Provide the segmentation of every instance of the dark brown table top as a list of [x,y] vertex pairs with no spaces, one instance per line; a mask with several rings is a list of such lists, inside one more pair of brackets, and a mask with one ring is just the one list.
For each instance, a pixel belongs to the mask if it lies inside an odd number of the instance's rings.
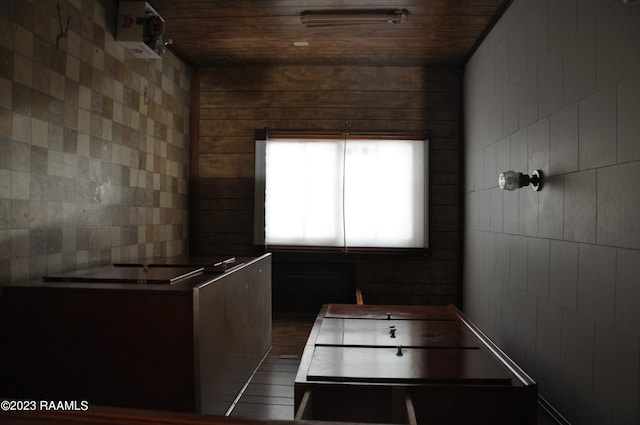
[[325,318],[322,322],[318,337],[315,342],[316,345],[368,346],[373,347],[395,347],[399,345],[404,347],[475,348],[479,347],[479,341],[471,332],[456,321],[450,320],[445,321],[425,320],[375,320],[359,319]]
[[[145,271],[145,265],[148,259],[108,266],[95,267],[45,276],[43,278],[5,284],[4,288],[9,291],[31,290],[35,289],[49,291],[69,290],[78,291],[105,291],[182,292],[191,294],[194,289],[214,283],[228,274],[272,255],[265,254],[258,257],[235,257],[229,256],[207,257],[194,257],[192,261],[186,257],[172,257],[173,263],[168,265],[161,260],[154,266],[148,264]],[[234,262],[225,263],[222,267],[209,267],[210,260],[216,260],[215,264],[233,258]],[[159,260],[165,257],[152,257]],[[190,262],[194,264],[185,264]]]
[[324,317],[329,318],[369,319],[382,320],[396,319],[411,320],[456,320],[455,316],[450,309],[444,306],[415,306],[409,305],[405,306],[389,305],[375,305],[365,304],[361,305],[349,304],[329,304],[326,313]]
[[202,272],[204,267],[124,267],[106,266],[91,269],[87,269],[53,275],[45,276],[43,280],[51,282],[90,282],[105,283],[170,284]]
[[147,265],[150,267],[176,267],[189,266],[216,267],[226,262],[231,265],[241,262],[246,262],[248,257],[237,258],[233,256],[197,256],[195,257],[185,256],[165,257],[159,256],[135,260],[115,262],[113,266],[142,266]]
[[469,349],[447,349],[401,348],[402,355],[398,355],[398,348],[376,347],[378,348],[358,347],[316,346],[307,376],[308,381],[388,382],[401,383],[451,382],[453,383],[470,382],[476,383],[511,384],[511,376],[506,368],[496,361],[485,348]]

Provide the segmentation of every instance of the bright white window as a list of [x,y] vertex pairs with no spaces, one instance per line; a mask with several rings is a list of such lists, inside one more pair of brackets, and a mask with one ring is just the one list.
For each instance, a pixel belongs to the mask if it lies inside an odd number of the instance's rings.
[[256,140],[256,210],[255,243],[270,246],[339,247],[347,250],[361,248],[427,248],[428,187],[427,182],[428,146],[426,140],[388,139],[379,140],[370,135],[353,138],[310,138],[273,135],[265,140]]

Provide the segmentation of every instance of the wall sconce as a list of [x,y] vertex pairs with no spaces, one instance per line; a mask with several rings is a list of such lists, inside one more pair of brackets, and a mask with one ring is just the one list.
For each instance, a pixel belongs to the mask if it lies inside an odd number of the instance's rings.
[[534,170],[531,174],[531,176],[513,171],[500,172],[498,181],[500,189],[512,191],[519,188],[531,185],[532,189],[535,191],[540,191],[542,184],[541,180],[542,178],[542,170]]

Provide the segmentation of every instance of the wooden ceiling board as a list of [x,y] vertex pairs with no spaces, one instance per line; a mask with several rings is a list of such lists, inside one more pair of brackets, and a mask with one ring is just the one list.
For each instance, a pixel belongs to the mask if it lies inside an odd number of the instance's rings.
[[[232,2],[216,0],[149,0],[151,4],[165,20],[165,33],[173,39],[171,50],[195,67],[216,66],[236,66],[246,64],[292,65],[389,65],[406,66],[445,65],[460,66],[464,63],[493,24],[509,4],[510,0],[304,0],[241,0]],[[410,14],[406,21],[395,25],[386,23],[325,28],[306,28],[300,18],[304,11],[361,11],[373,9],[395,10],[406,9]],[[309,46],[297,47],[292,44],[297,41],[307,42]]]

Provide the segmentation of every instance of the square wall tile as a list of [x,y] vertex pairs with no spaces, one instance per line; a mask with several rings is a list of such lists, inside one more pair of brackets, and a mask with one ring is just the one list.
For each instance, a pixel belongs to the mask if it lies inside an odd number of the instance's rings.
[[493,57],[496,94],[501,92],[510,82],[509,77],[509,70],[508,63],[509,59],[508,52],[508,44],[509,40],[501,35],[504,28],[503,21],[499,21],[492,32],[496,34],[496,42],[491,46],[493,50],[491,50]]
[[[524,348],[520,351],[534,352],[536,347],[537,319],[537,307],[538,297],[535,293],[527,291],[518,291],[518,299],[517,326],[518,342],[519,346]],[[526,353],[525,355],[521,362],[526,362]]]
[[561,412],[567,419],[571,420],[573,415],[574,405],[574,400],[573,393],[576,386],[562,374],[558,367],[553,367],[536,353],[531,359],[528,366],[534,379],[537,380],[539,393],[544,394],[547,400],[553,400],[553,406]]
[[612,86],[592,95],[580,102],[579,107],[579,167],[583,170],[610,165],[616,163],[616,124],[617,120],[616,113],[616,87]]
[[640,300],[640,251],[623,249],[618,249],[617,253],[615,309],[615,329],[619,331],[640,339],[640,329],[638,325],[640,322]]
[[502,93],[502,114],[503,134],[508,135],[514,132],[518,129],[518,113],[517,82],[513,82],[506,87]]
[[528,291],[535,293],[539,296],[548,297],[549,293],[550,248],[550,242],[548,239],[536,238],[527,238],[527,255]]
[[551,47],[549,54],[540,60],[538,64],[538,116],[541,117],[552,113],[562,108],[563,104],[563,96],[562,49],[556,45]]
[[24,85],[28,87],[32,87],[33,81],[32,77],[33,73],[34,65],[32,60],[20,55],[17,54],[13,55],[14,59],[13,66],[14,64],[13,75],[14,83],[19,83]]
[[611,410],[601,402],[594,398],[592,392],[587,393],[577,387],[574,392],[575,396],[575,414],[572,419],[573,423],[577,423],[587,425],[613,425],[613,416]]
[[504,209],[503,218],[503,231],[506,233],[517,234],[519,231],[518,227],[519,215],[519,195],[518,191],[503,191],[503,205]]
[[638,211],[640,211],[640,191],[637,184],[640,178],[640,161],[635,161],[610,167],[602,168],[597,171],[598,180],[597,185],[597,243],[602,244],[629,248],[640,249],[640,220],[638,220]]
[[504,234],[496,234],[496,276],[502,281],[508,281],[510,276],[510,235]]
[[613,330],[609,326],[596,325],[595,337],[594,375],[593,379],[594,385],[593,394],[599,399],[605,401],[613,412],[613,423],[620,425],[638,423],[639,388],[638,377],[639,369],[638,360],[640,353],[638,338],[629,337]]
[[478,229],[486,231],[490,231],[491,215],[491,200],[490,196],[491,190],[484,190],[479,193],[478,197],[479,217],[478,225]]
[[530,67],[537,62],[548,53],[548,31],[549,27],[548,22],[548,5],[546,1],[530,1],[525,4],[526,32],[526,40],[527,66]]
[[550,138],[550,121],[548,117],[545,117],[528,126],[528,149],[527,153],[528,161],[528,166],[527,171],[530,172],[534,170],[539,169],[543,171],[544,175],[549,175]]
[[512,235],[510,238],[510,283],[515,286],[522,289],[527,289],[527,261],[528,257],[527,252],[527,237]]
[[502,101],[500,97],[494,95],[490,97],[489,112],[489,140],[498,140],[504,136],[503,129],[503,124]]
[[497,158],[496,148],[497,144],[493,143],[484,148],[483,154],[484,158],[484,183],[483,188],[491,188],[497,186],[497,175],[498,175],[496,162]]
[[563,239],[563,222],[564,200],[564,185],[562,176],[544,177],[543,188],[538,194],[539,200],[539,213],[538,236],[553,239]]
[[23,281],[32,278],[30,274],[30,257],[26,256],[24,257],[18,258],[11,261],[11,282],[19,281]]
[[491,216],[490,219],[490,230],[493,232],[502,232],[503,228],[503,214],[504,210],[503,201],[503,191],[498,188],[494,188],[490,190],[490,204],[491,202],[490,211]]
[[509,169],[520,172],[525,172],[528,168],[528,128],[525,127],[512,134],[510,138],[510,165]]
[[640,8],[633,4],[626,4],[621,1],[616,1],[599,15],[597,19],[597,62],[598,88],[604,88],[618,80],[627,77],[640,71],[640,43],[636,42],[640,39]]
[[[0,169],[7,171],[11,170],[12,156],[12,143],[0,143]],[[4,111],[0,108],[0,119],[6,117],[10,117],[10,113],[5,115],[1,113]]]
[[[497,173],[510,170],[511,141],[509,137],[505,137],[496,142],[496,168]],[[497,182],[497,174],[495,178]]]
[[[11,201],[7,199],[0,199],[0,238],[1,238],[3,234],[6,236],[6,240],[0,239],[0,244],[0,249],[5,248],[4,243],[9,241],[9,235],[8,230],[4,231],[4,229],[9,229],[11,220]],[[2,181],[2,170],[0,170],[0,185]],[[2,253],[3,252],[7,253],[10,252],[8,249],[3,249]]]
[[518,118],[519,128],[524,127],[534,122],[538,117],[538,91],[537,82],[538,84],[537,70],[537,66],[530,66],[522,75],[518,77],[518,91],[517,95],[518,101]]
[[506,12],[505,17],[506,24],[504,28],[505,32],[503,34],[507,40],[508,50],[508,57],[509,81],[515,81],[522,77],[526,71],[527,64],[526,59],[526,30],[525,21],[526,11],[524,6],[524,2],[513,2]]
[[510,356],[514,356],[522,352],[517,346],[518,331],[517,327],[518,311],[518,293],[520,292],[517,287],[509,284],[504,284],[502,288],[502,305],[501,307],[502,313],[500,334],[502,347],[508,352]]
[[484,185],[484,152],[481,148],[472,156],[474,157],[473,162],[473,167],[474,184],[473,188],[476,190],[482,189]]
[[519,201],[518,234],[532,236],[538,236],[539,216],[539,193],[534,191],[529,187],[524,188],[514,192],[518,193]]
[[578,101],[594,93],[596,86],[596,74],[595,70],[596,56],[595,44],[596,46],[595,24],[591,24],[583,27],[576,32],[570,35],[563,43],[563,97],[565,106]]
[[562,311],[560,307],[543,298],[538,298],[537,322],[536,355],[538,356],[552,367],[558,368],[560,364],[561,342],[562,336],[560,323],[562,319]]
[[484,236],[483,239],[484,243],[482,249],[484,253],[484,260],[482,268],[483,273],[487,275],[488,277],[493,278],[496,276],[496,234],[489,232],[484,232]]
[[578,27],[588,24],[592,22],[597,18],[600,13],[612,4],[616,2],[616,0],[583,0],[577,3],[577,19]]
[[596,233],[596,171],[592,170],[576,173],[568,174],[564,176],[564,240],[595,243]]
[[31,137],[31,118],[23,114],[13,113],[12,116],[11,131],[12,129],[11,137],[13,140],[28,143],[30,143]]
[[[499,334],[502,324],[502,300],[503,282],[498,278],[489,279],[490,286],[488,292],[489,301],[488,302],[488,315],[490,326],[487,330],[495,336]],[[493,342],[499,343],[496,338]]]
[[550,118],[550,127],[549,174],[554,175],[572,172],[579,170],[579,137],[578,104],[574,103],[552,114]]
[[577,311],[578,274],[579,244],[576,243],[552,240],[549,247],[550,260],[549,261],[549,299],[553,302],[563,307],[572,311]]
[[593,318],[598,324],[613,327],[615,314],[615,284],[616,262],[616,248],[586,244],[580,244],[579,253],[577,312],[582,315]]
[[577,11],[576,6],[576,0],[566,0],[562,1],[552,1],[548,3],[549,23],[549,45],[557,45],[576,31],[576,15]]
[[27,200],[31,198],[30,189],[30,179],[31,177],[29,173],[23,172],[13,171],[11,174],[11,194],[13,199],[18,200]]
[[[11,180],[11,171],[8,169],[0,169],[0,199],[11,199],[11,189],[12,185]],[[10,157],[10,155],[8,155],[9,149],[1,153],[3,153]]]
[[2,118],[0,130],[0,137],[8,137],[10,133],[10,130],[8,126],[10,122],[10,117],[9,113],[13,103],[13,85],[11,81],[2,77],[0,73],[0,107],[7,108],[2,110]]
[[562,317],[561,367],[564,372],[573,381],[584,391],[591,393],[592,388],[594,357],[594,337],[595,328],[593,319],[568,310],[562,310]]
[[[478,230],[479,217],[478,208],[478,192],[476,191],[466,193],[465,206],[466,211],[465,220],[465,225],[467,229],[474,230]],[[123,195],[126,196],[126,193]]]
[[640,160],[640,71],[638,73],[618,83],[617,92],[617,158],[618,162],[624,162],[632,160]]

